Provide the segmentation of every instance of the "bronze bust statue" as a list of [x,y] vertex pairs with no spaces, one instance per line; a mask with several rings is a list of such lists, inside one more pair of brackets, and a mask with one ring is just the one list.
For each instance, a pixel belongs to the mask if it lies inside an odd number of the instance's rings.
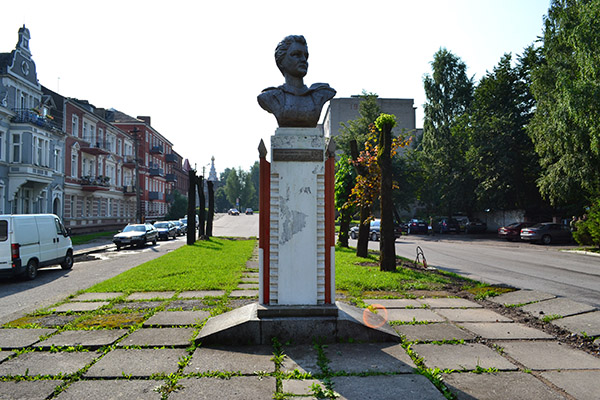
[[285,78],[285,82],[282,86],[265,88],[258,97],[258,102],[263,109],[275,115],[278,122],[279,127],[316,127],[324,104],[336,95],[336,91],[325,83],[316,83],[308,87],[304,84],[303,79],[307,72],[308,66],[308,52],[305,38],[301,35],[291,35],[284,38],[278,45],[275,52],[276,63]]

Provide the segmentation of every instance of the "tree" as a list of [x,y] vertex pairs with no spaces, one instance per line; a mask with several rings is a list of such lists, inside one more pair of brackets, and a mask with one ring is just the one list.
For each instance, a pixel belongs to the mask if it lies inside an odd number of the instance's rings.
[[176,189],[172,192],[173,196],[173,199],[170,204],[169,210],[166,216],[166,219],[171,220],[177,220],[184,217],[187,211],[187,198],[179,193]]
[[204,192],[204,176],[197,176],[197,183],[196,187],[197,187],[199,203],[198,212],[199,230],[198,234],[200,239],[205,239],[205,218],[206,204]]
[[225,186],[225,193],[230,204],[238,206],[236,205],[240,197],[241,193],[242,185],[237,172],[235,169],[231,169],[227,176]]
[[540,204],[541,199],[536,184],[536,180],[539,174],[538,159],[535,153],[533,144],[526,130],[536,104],[531,94],[529,78],[531,68],[535,65],[537,57],[533,47],[524,50],[523,56],[519,57],[516,66],[512,67],[512,54],[505,54],[497,65],[481,79],[474,93],[474,99],[466,118],[470,147],[466,155],[474,179],[476,198],[481,208],[506,209],[526,208]]
[[392,156],[393,156],[392,141],[392,129],[396,124],[395,116],[387,114],[381,114],[374,123],[379,132],[377,156],[377,163],[379,167],[381,176],[380,185],[381,218],[380,229],[380,271],[396,271],[395,241],[393,203],[392,195],[393,185]]
[[256,190],[253,182],[251,173],[247,173],[243,171],[240,171],[239,175],[243,183],[241,190],[240,197],[240,201],[243,206],[248,208],[258,209],[258,193]]
[[190,169],[188,172],[189,183],[188,194],[188,200],[187,223],[187,245],[193,245],[196,240],[196,228],[195,223],[196,217],[195,208],[196,196],[195,198],[196,190],[196,171]]
[[254,187],[254,191],[256,195],[255,201],[251,206],[252,208],[257,209],[258,209],[258,196],[260,188],[260,164],[257,160],[252,166],[249,173],[250,177],[250,181],[252,182],[252,186]]
[[357,119],[349,121],[345,123],[341,122],[341,130],[340,135],[335,136],[336,148],[347,155],[351,155],[350,143],[353,139],[360,146],[358,150],[361,151],[369,135],[370,129],[370,125],[373,124],[380,113],[380,108],[377,102],[378,94],[367,92],[363,90],[362,95],[356,96],[361,99],[358,107],[359,116]]
[[340,228],[338,238],[338,244],[343,247],[348,247],[348,234],[350,227],[351,218],[355,211],[355,207],[348,201],[353,187],[355,183],[355,170],[352,166],[351,159],[348,155],[341,155],[339,160],[336,162],[335,173],[335,207],[339,214]]
[[233,207],[233,205],[228,201],[227,196],[225,191],[225,187],[221,186],[216,189],[215,194],[215,209],[219,212],[225,212],[229,209]]
[[574,205],[580,209],[592,199],[600,197],[600,81],[600,0],[553,0],[546,18],[542,41],[543,45],[539,50],[541,58],[541,64],[532,71],[532,90],[537,102],[537,108],[528,129],[540,159],[542,171],[538,183],[542,195],[554,205]]
[[422,162],[425,179],[421,197],[431,208],[444,211],[450,216],[455,209],[469,207],[465,193],[471,193],[470,189],[469,171],[464,161],[467,144],[465,126],[459,122],[459,117],[469,109],[473,96],[473,78],[466,77],[466,64],[448,50],[442,48],[435,53],[432,64],[433,74],[424,76],[424,87],[427,101],[424,105],[424,129],[421,147]]
[[207,238],[212,237],[213,233],[213,224],[215,208],[214,184],[212,180],[207,180],[208,198],[208,212],[206,224],[206,229],[205,234]]

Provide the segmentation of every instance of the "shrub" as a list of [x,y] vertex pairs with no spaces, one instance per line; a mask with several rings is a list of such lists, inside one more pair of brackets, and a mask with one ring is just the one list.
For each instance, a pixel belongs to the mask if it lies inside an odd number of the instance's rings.
[[573,233],[573,236],[579,245],[591,245],[600,248],[600,199],[593,202],[585,219],[577,222],[576,229]]

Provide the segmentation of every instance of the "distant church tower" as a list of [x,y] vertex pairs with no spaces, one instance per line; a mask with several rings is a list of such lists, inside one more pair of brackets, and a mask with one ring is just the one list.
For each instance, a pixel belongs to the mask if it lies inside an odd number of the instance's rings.
[[218,180],[214,163],[215,157],[214,159],[214,155],[211,159],[211,166],[208,178],[208,179],[206,180],[215,182],[218,181]]

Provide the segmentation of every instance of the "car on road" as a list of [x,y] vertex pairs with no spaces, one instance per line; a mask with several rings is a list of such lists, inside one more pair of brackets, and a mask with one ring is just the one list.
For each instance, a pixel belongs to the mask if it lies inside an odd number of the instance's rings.
[[[380,229],[381,219],[375,219],[370,222],[369,236],[369,240],[376,241],[380,240]],[[353,240],[358,238],[359,226],[355,226],[350,229],[350,236]],[[402,228],[401,224],[395,224],[394,230],[395,232],[395,237],[397,238],[401,236]]]
[[437,223],[435,227],[436,229],[435,230],[441,234],[446,233],[459,233],[460,231],[460,227],[459,223],[456,219],[452,218],[441,218]]
[[541,223],[522,229],[520,235],[521,240],[528,241],[532,243],[540,242],[545,245],[548,245],[552,243],[563,242],[572,242],[572,234],[568,226],[550,222],[545,223]]
[[418,219],[412,219],[408,221],[407,226],[407,233],[410,234],[427,234],[428,232],[428,225],[424,220]]
[[143,247],[146,243],[150,242],[154,245],[156,245],[158,238],[158,231],[152,224],[147,223],[143,224],[129,224],[120,232],[113,236],[113,240],[118,250],[125,246],[134,246]]
[[485,233],[487,230],[487,224],[479,219],[477,218],[473,218],[468,221],[465,226],[465,232],[468,233]]
[[177,236],[177,228],[172,222],[168,221],[158,221],[154,223],[154,225],[158,232],[158,240],[168,240],[172,237],[174,240]]
[[246,208],[245,213],[247,215],[253,215],[253,209],[251,208]]
[[[187,219],[188,221],[187,217],[185,217],[180,219],[180,222],[186,226],[186,233],[187,231],[187,226],[188,228]],[[196,223],[194,228],[197,229],[199,225],[199,219],[197,215],[196,216]]]
[[232,215],[239,216],[240,214],[239,210],[235,209],[237,208],[233,208],[228,210],[228,215]]
[[182,235],[186,235],[187,231],[187,224],[183,224],[182,222],[178,220],[173,220],[175,221],[169,221],[172,222],[175,226],[177,231],[177,235],[181,236]]
[[515,222],[508,225],[498,228],[497,234],[499,239],[505,239],[509,241],[520,240],[521,229],[529,227],[534,225],[536,223],[530,222]]
[[466,228],[469,222],[469,218],[467,216],[461,215],[455,215],[457,216],[452,216],[452,219],[454,219],[458,222],[459,228],[459,232],[466,232]]

